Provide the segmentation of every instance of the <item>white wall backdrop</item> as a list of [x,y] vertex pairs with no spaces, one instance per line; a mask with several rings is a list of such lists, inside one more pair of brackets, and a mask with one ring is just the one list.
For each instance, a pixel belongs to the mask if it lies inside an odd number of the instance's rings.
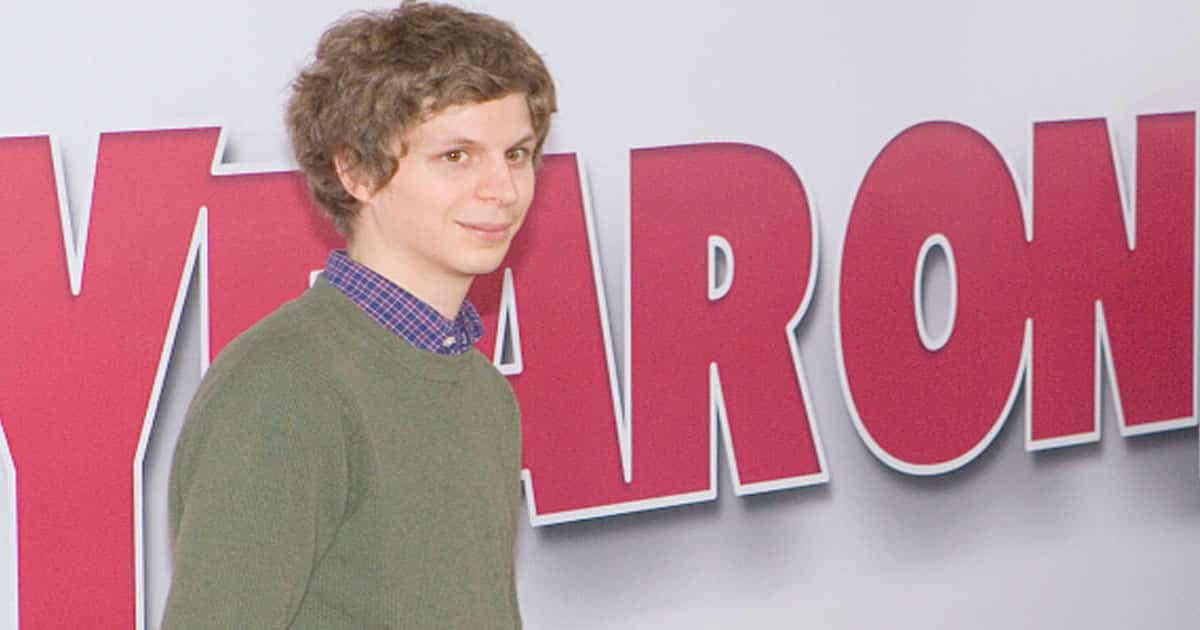
[[[1019,411],[984,455],[956,473],[934,478],[906,477],[877,462],[853,430],[834,368],[832,289],[841,240],[858,183],[877,152],[901,129],[926,119],[953,119],[983,131],[1023,175],[1032,121],[1083,115],[1111,117],[1124,163],[1130,164],[1133,115],[1200,107],[1200,4],[1188,1],[828,2],[685,0],[583,2],[574,0],[473,0],[463,4],[512,20],[544,55],[559,84],[560,106],[548,151],[582,153],[587,161],[614,332],[621,349],[621,291],[629,148],[719,140],[759,144],[785,157],[806,184],[820,219],[821,260],[814,302],[799,337],[832,478],[828,485],[742,499],[732,496],[724,468],[717,502],[520,532],[518,550],[520,595],[527,628],[538,629],[783,628],[1191,628],[1200,620],[1195,578],[1200,560],[1200,485],[1195,428],[1124,440],[1118,434],[1107,394],[1101,443],[1036,454],[1023,451]],[[289,161],[280,114],[287,84],[326,24],[359,5],[344,0],[159,2],[0,3],[0,136],[52,132],[62,144],[74,216],[88,201],[98,131],[224,123],[234,161],[277,164]],[[157,627],[169,577],[165,490],[170,451],[185,406],[199,378],[198,312],[187,309],[146,464],[147,627]]]

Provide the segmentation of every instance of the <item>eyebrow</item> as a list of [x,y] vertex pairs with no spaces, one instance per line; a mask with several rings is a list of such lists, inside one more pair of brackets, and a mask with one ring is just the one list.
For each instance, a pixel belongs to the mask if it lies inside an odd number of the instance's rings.
[[[444,147],[463,146],[468,147],[477,147],[483,144],[477,140],[466,137],[460,137],[441,142],[435,146]],[[511,144],[509,147],[515,147],[532,142],[536,139],[535,133],[529,133]]]
[[534,133],[531,133],[524,136],[520,139],[509,146],[511,147],[515,147],[535,141],[536,137]]

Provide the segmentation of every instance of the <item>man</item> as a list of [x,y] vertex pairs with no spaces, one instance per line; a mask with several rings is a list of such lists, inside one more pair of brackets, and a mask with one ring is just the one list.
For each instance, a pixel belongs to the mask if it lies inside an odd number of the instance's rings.
[[233,341],[214,362],[193,401],[173,462],[170,492],[171,523],[175,534],[175,568],[163,628],[520,628],[512,560],[520,462],[519,415],[508,383],[473,346],[483,328],[466,295],[474,276],[497,269],[526,214],[534,190],[534,172],[555,106],[554,86],[539,56],[506,23],[448,6],[407,2],[391,12],[356,14],[331,27],[322,37],[313,62],[295,81],[287,116],[290,138],[315,200],[347,238],[347,250],[333,252],[317,284]]

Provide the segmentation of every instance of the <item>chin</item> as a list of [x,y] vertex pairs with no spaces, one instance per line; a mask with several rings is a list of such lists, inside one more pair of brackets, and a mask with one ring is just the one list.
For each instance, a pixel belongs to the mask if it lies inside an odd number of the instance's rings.
[[465,274],[474,276],[490,274],[498,269],[503,261],[503,257],[494,260],[478,261],[474,261],[463,266],[462,270]]

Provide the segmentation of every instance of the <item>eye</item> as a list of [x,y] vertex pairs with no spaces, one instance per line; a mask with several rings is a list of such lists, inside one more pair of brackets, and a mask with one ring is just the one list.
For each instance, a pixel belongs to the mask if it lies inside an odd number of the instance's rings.
[[456,149],[447,152],[442,155],[443,159],[452,163],[461,163],[466,161],[468,157],[466,150]]
[[506,153],[506,157],[510,163],[519,164],[528,160],[531,153],[529,149],[521,147],[511,149]]

